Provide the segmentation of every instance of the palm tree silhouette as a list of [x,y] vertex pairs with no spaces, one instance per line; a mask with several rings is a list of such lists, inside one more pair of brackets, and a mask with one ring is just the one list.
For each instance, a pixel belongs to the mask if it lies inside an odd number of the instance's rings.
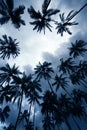
[[74,22],[76,21],[72,22],[70,21],[81,11],[87,6],[87,2],[83,7],[82,5],[82,9],[81,7],[78,11],[73,11],[73,10],[69,12],[69,13],[65,19],[64,13],[60,14],[59,15],[61,22],[57,22],[56,20],[55,24],[58,26],[56,26],[57,32],[57,34],[61,34],[62,37],[63,35],[63,33],[66,32],[71,35],[72,34],[68,27],[73,25],[77,25],[79,23]]
[[48,90],[44,93],[43,99],[42,97],[43,101],[41,104],[41,111],[44,116],[43,125],[44,129],[49,130],[51,130],[53,128],[55,130],[55,114],[54,114],[57,110],[57,95],[56,94],[51,92]]
[[14,130],[14,127],[11,123],[8,127],[4,126],[3,129],[6,130]]
[[0,68],[1,73],[0,74],[0,84],[3,85],[4,83],[9,84],[12,80],[13,79],[17,77],[19,77],[17,76],[21,74],[21,73],[18,68],[18,66],[17,68],[15,64],[14,63],[13,67],[9,67],[11,66],[7,63],[5,66],[1,67]]
[[56,91],[60,88],[61,88],[71,97],[70,93],[68,92],[66,88],[69,86],[68,82],[66,77],[63,76],[63,74],[60,74],[58,77],[57,73],[54,79],[54,83],[51,84],[54,86],[56,86]]
[[12,54],[13,58],[17,57],[18,55],[19,54],[20,54],[19,44],[18,46],[19,42],[16,42],[16,39],[13,39],[9,36],[8,38],[7,35],[3,35],[3,37],[2,35],[3,39],[0,39],[0,57],[3,59],[8,58],[9,59]]
[[71,98],[68,98],[66,94],[61,94],[61,95],[58,100],[59,103],[58,108],[59,109],[60,109],[61,114],[63,122],[65,122],[69,130],[73,130],[72,129],[68,120],[69,116],[70,116],[71,104]]
[[10,19],[12,23],[16,28],[20,28],[21,25],[25,25],[25,23],[23,19],[21,19],[21,16],[24,12],[25,7],[22,5],[17,8],[14,9],[14,2],[13,1],[15,0],[2,0],[0,3],[0,12],[1,16],[0,19],[0,23],[1,25],[7,23]]
[[69,52],[70,56],[71,56],[71,55],[75,58],[79,56],[83,56],[87,50],[86,47],[87,43],[85,41],[81,40],[76,40],[76,42],[75,43],[71,43],[71,47],[69,48],[70,54]]
[[30,22],[31,25],[35,25],[34,26],[33,30],[37,30],[37,32],[41,32],[43,29],[45,35],[45,28],[47,28],[51,31],[52,31],[51,28],[52,26],[50,24],[51,21],[53,21],[51,18],[51,16],[56,14],[60,11],[57,9],[48,9],[49,3],[50,5],[51,0],[44,0],[42,7],[42,12],[38,11],[37,13],[35,10],[32,6],[29,8],[28,9],[28,13],[29,13],[31,18],[35,20],[34,22]]
[[39,104],[40,104],[40,101],[38,101],[42,98],[41,97],[39,93],[40,92],[41,93],[42,92],[41,85],[38,83],[40,82],[35,79],[33,81],[32,78],[28,85],[27,93],[26,94],[26,98],[28,98],[29,106],[30,106],[29,111],[28,117],[29,115],[28,121],[29,123],[30,119],[31,107],[34,107],[33,118],[33,122],[34,130],[35,130],[35,117],[36,107],[36,103]]
[[61,71],[66,74],[68,71],[69,74],[74,71],[75,67],[74,62],[72,59],[73,58],[68,58],[68,59],[64,61],[63,58],[61,60],[60,58],[61,64],[58,66],[60,73]]
[[51,78],[51,74],[54,73],[52,66],[51,68],[51,63],[49,63],[45,61],[42,65],[39,61],[39,65],[36,66],[35,71],[36,79],[40,80],[41,78],[45,78],[43,79],[47,80],[48,83],[52,92],[53,92],[52,86],[51,85],[49,81]]
[[3,108],[3,110],[0,106],[0,120],[3,124],[5,121],[9,116],[10,109],[8,105]]

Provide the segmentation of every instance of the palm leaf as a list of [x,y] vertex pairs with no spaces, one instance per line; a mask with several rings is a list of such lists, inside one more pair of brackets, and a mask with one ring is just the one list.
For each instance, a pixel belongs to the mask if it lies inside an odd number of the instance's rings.
[[47,11],[47,15],[50,16],[54,15],[60,12],[60,10],[56,9],[48,9]]
[[31,18],[36,19],[41,18],[41,15],[39,11],[37,13],[35,10],[31,5],[29,9],[28,7],[28,13],[29,13]]
[[7,5],[10,11],[11,10],[12,11],[14,7],[14,2],[13,1],[15,0],[6,0]]
[[51,1],[52,0],[44,0],[43,4],[42,5],[42,13],[45,14],[49,5]]

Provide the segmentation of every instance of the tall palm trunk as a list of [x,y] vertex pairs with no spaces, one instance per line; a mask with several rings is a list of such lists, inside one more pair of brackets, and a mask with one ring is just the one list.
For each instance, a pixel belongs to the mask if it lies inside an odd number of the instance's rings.
[[28,125],[30,120],[30,116],[31,110],[32,102],[30,102],[29,112],[28,117]]
[[19,109],[18,115],[16,121],[14,128],[14,130],[18,129],[17,128],[18,123],[20,114],[21,112],[22,103],[23,97],[23,90],[22,88],[22,92],[20,100]]
[[67,118],[65,116],[65,122],[69,130],[73,130],[72,129],[69,123]]
[[50,87],[52,93],[53,92],[54,93],[53,89],[49,81],[49,78],[47,81]]
[[72,98],[71,94],[64,88],[64,91],[68,94],[70,98]]
[[74,117],[72,115],[72,118],[78,129],[78,130],[82,130],[81,129]]
[[33,106],[34,104],[34,111],[33,118],[33,122],[34,130],[35,130],[35,117],[36,107],[36,103],[34,102]]

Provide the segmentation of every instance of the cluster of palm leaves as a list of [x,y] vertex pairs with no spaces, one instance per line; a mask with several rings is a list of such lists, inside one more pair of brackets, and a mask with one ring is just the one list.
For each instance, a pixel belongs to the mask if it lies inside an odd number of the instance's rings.
[[0,16],[1,14],[0,19],[0,24],[2,25],[6,23],[7,23],[10,19],[12,23],[16,28],[20,28],[21,24],[24,25],[25,25],[25,23],[23,19],[22,20],[21,16],[24,12],[25,7],[23,5],[18,7],[19,8],[14,8],[14,4],[13,0],[1,0],[0,5]]
[[16,39],[13,39],[9,36],[8,38],[7,35],[3,35],[3,37],[2,35],[3,39],[0,39],[0,57],[4,59],[7,58],[9,59],[12,54],[13,59],[14,58],[18,56],[19,53],[20,55],[20,50],[18,46],[19,42],[16,42]]
[[[79,120],[82,120],[86,125],[87,121],[87,65],[87,61],[85,57],[87,53],[87,42],[80,40],[76,40],[75,43],[71,43],[71,45],[68,49],[69,51],[69,55],[67,59],[61,58],[59,65],[55,68],[52,67],[52,63],[46,61],[37,65],[34,69],[33,74],[28,75],[24,72],[21,72],[16,65],[10,66],[8,63],[0,68],[0,122],[3,123],[8,122],[8,126],[4,126],[2,130],[18,130],[20,125],[25,130],[40,130],[39,122],[37,125],[38,120],[37,115],[38,108],[39,109],[39,113],[41,117],[41,121],[40,123],[43,130],[56,130],[56,129],[60,130],[63,125],[66,125],[67,129],[73,130],[71,124],[70,120],[73,120],[74,125],[76,126],[77,130],[81,130],[81,126],[79,124]],[[66,18],[64,17],[64,13],[59,15],[62,23],[60,23],[52,19],[51,16],[56,14],[60,11],[57,9],[48,9],[51,0],[44,0],[42,7],[42,12],[36,12],[32,5],[29,9],[28,7],[28,12],[31,18],[36,20],[30,23],[35,27],[33,29],[40,32],[43,30],[45,34],[45,28],[48,28],[51,32],[51,26],[50,22],[54,22],[57,26],[56,28],[62,37],[64,32],[71,34],[70,29],[69,31],[68,26],[77,25],[77,23],[71,21],[83,8],[87,6],[86,3],[80,10],[76,12],[72,11],[68,14]],[[22,25],[25,25],[25,21],[21,19],[21,14],[23,14],[25,7],[21,6],[15,9],[14,8],[13,0],[1,0],[0,9],[0,24],[7,23],[10,19],[17,29]],[[6,58],[10,59],[11,55],[13,58],[17,57],[20,52],[19,43],[14,39],[4,34],[0,40],[0,58],[4,59]],[[11,106],[15,107],[17,110],[15,122],[10,121]],[[42,83],[44,79],[44,85]],[[24,108],[24,103],[26,105]]]
[[[87,49],[86,42],[82,40],[76,40],[76,42],[75,43],[71,43],[71,47],[69,47],[69,57],[65,59],[63,58],[60,59],[60,64],[56,67],[57,71],[52,67],[52,63],[46,61],[42,63],[38,62],[40,63],[35,67],[34,72],[33,74],[26,75],[26,73],[24,72],[20,72],[19,68],[15,65],[11,66],[8,63],[4,66],[0,67],[0,102],[1,106],[5,102],[6,102],[6,106],[2,109],[1,107],[0,110],[0,120],[1,122],[5,122],[9,118],[10,112],[10,106],[7,104],[11,103],[11,105],[17,105],[17,107],[18,113],[16,118],[15,123],[10,122],[8,128],[7,126],[3,127],[3,129],[8,130],[17,130],[20,123],[25,125],[21,126],[26,130],[38,130],[39,128],[39,124],[36,124],[37,116],[36,117],[37,108],[39,108],[39,113],[42,113],[42,119],[43,129],[46,130],[54,130],[62,128],[62,124],[65,124],[69,130],[72,130],[72,128],[69,120],[72,119],[78,130],[82,130],[81,129],[79,125],[78,120],[81,119],[86,123],[87,122],[86,118],[87,118],[87,69],[87,60],[84,59]],[[23,108],[23,104],[24,100],[28,106]],[[42,84],[42,79],[48,82],[46,83],[48,84]],[[18,48],[17,50],[16,48],[15,53],[18,53]],[[83,60],[80,60],[80,57],[83,57]],[[6,34],[4,37],[8,40],[6,36]],[[3,56],[5,52],[6,53],[7,52],[3,51]],[[1,58],[3,58],[2,53],[1,54]],[[77,63],[77,57],[79,61]],[[14,43],[15,41],[16,40],[12,41]],[[60,93],[60,89],[62,90]],[[12,55],[14,56],[13,52]]]
[[[63,35],[63,33],[66,32],[71,35],[72,34],[70,30],[69,31],[69,26],[75,25],[79,24],[78,23],[74,21],[74,22],[71,21],[77,14],[87,6],[87,2],[82,8],[79,9],[81,10],[75,11],[71,10],[65,19],[64,14],[63,12],[63,14],[59,14],[59,15],[61,22],[57,21],[53,19],[52,18],[53,15],[55,15],[61,11],[58,9],[49,8],[49,6],[51,2],[51,0],[44,0],[43,4],[42,5],[42,11],[37,11],[32,7],[34,6],[29,6],[31,7],[27,9],[27,10],[30,16],[34,21],[29,23],[34,26],[33,30],[37,30],[37,32],[41,32],[43,30],[45,35],[45,29],[48,28],[52,33],[52,27],[51,22],[54,22],[56,24],[57,34],[60,33],[62,37]],[[14,7],[14,0],[1,0],[0,5],[0,24],[2,25],[6,23],[8,23],[8,21],[11,21],[14,26],[19,29],[21,25],[25,25],[25,21],[22,19],[21,15],[23,15],[24,14],[25,6],[21,5],[19,7],[15,8]]]

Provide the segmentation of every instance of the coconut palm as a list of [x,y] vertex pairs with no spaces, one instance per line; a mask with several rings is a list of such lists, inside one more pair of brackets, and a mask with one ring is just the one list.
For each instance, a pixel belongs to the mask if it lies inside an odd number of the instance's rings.
[[25,25],[25,23],[23,19],[22,20],[21,16],[24,12],[25,7],[22,5],[16,8],[14,8],[14,0],[1,0],[0,5],[0,16],[1,14],[0,21],[1,26],[2,25],[6,23],[11,20],[12,24],[17,28],[20,28],[21,25]]
[[64,61],[63,59],[64,58],[60,59],[61,63],[58,67],[60,69],[58,70],[66,74],[68,72],[70,75],[70,72],[73,72],[75,68],[74,61],[72,61],[72,58],[68,58],[68,59]]
[[12,97],[12,102],[15,103],[16,102],[18,106],[18,114],[15,122],[14,129],[15,130],[17,129],[18,124],[20,120],[21,115],[21,111],[23,102],[24,96],[27,92],[28,90],[28,86],[30,82],[31,78],[31,75],[28,75],[28,76],[24,73],[19,77],[20,76],[14,77],[14,79],[15,80],[11,81],[12,91],[13,93],[11,99]]
[[29,23],[34,26],[33,30],[37,30],[37,32],[41,32],[43,29],[45,35],[45,28],[48,28],[51,32],[52,30],[51,29],[52,25],[51,27],[50,22],[52,21],[51,16],[56,14],[60,11],[57,9],[48,9],[49,5],[51,1],[52,0],[44,0],[42,7],[42,12],[38,11],[36,12],[34,8],[32,6],[29,8],[28,9],[28,13],[29,13],[31,18],[35,20],[34,21]]
[[72,101],[71,110],[71,114],[74,116],[79,118],[79,119],[83,118],[83,120],[86,116],[86,113],[84,105],[83,106],[82,102],[76,102],[76,100],[74,100]]
[[65,122],[65,123],[67,126],[69,130],[73,130],[72,129],[68,120],[68,119],[70,116],[71,105],[72,103],[71,102],[71,98],[68,98],[66,94],[61,94],[61,95],[58,100],[59,104],[59,106],[58,106],[61,112],[61,114],[63,122]]
[[6,130],[14,130],[14,128],[13,124],[10,124],[8,127],[4,126],[3,129]]
[[6,83],[9,84],[11,80],[17,77],[19,77],[17,76],[21,74],[21,73],[18,68],[18,66],[17,68],[15,64],[14,63],[13,67],[9,67],[11,66],[7,63],[5,66],[1,67],[0,68],[0,84]]
[[72,73],[71,75],[70,73],[70,79],[73,85],[78,85],[86,88],[87,89],[86,83],[87,85],[87,83],[84,78],[78,70],[77,71]]
[[61,22],[56,22],[54,23],[58,26],[56,26],[57,32],[57,34],[61,34],[62,37],[63,35],[63,33],[66,32],[71,35],[72,34],[68,27],[71,26],[79,24],[74,21],[72,22],[71,20],[81,11],[87,6],[87,2],[84,6],[77,11],[73,11],[73,10],[69,12],[69,13],[65,19],[64,13],[60,14],[59,15]]
[[2,35],[3,39],[0,39],[0,57],[3,59],[8,58],[9,59],[12,54],[13,58],[17,57],[20,53],[19,44],[18,46],[19,42],[16,42],[16,39],[13,39],[9,36],[8,38],[7,35],[3,35],[3,37]]
[[51,130],[53,128],[55,130],[55,113],[57,110],[57,98],[56,94],[53,93],[48,90],[48,91],[45,92],[43,98],[42,97],[43,101],[41,104],[41,111],[44,116],[43,125],[44,129],[49,130]]
[[79,56],[83,56],[86,52],[87,51],[86,47],[87,43],[85,41],[81,40],[76,40],[76,42],[75,43],[71,43],[71,47],[69,48],[70,52],[69,55],[70,53],[70,57],[71,55],[75,58]]
[[40,100],[41,98],[40,94],[42,91],[41,86],[39,82],[39,80],[38,82],[35,78],[34,80],[31,80],[28,85],[27,94],[26,92],[26,97],[28,100],[30,108],[29,109],[29,113],[28,117],[29,115],[28,121],[29,123],[30,119],[31,108],[34,107],[33,118],[33,122],[34,130],[35,130],[35,116],[36,108],[36,104],[40,104]]
[[45,78],[43,79],[47,80],[48,83],[52,92],[53,92],[52,86],[51,85],[49,81],[51,78],[51,74],[54,73],[53,68],[51,66],[52,63],[49,63],[45,61],[42,65],[39,61],[39,65],[36,66],[35,71],[36,78],[39,80],[42,78]]
[[56,86],[56,91],[60,88],[61,88],[70,96],[71,96],[69,92],[68,92],[66,88],[69,86],[67,78],[62,75],[64,74],[60,74],[58,77],[57,73],[54,79],[54,83],[51,84],[54,86]]
[[9,116],[10,109],[8,105],[6,106],[2,109],[1,107],[0,110],[0,120],[3,124],[5,121]]

